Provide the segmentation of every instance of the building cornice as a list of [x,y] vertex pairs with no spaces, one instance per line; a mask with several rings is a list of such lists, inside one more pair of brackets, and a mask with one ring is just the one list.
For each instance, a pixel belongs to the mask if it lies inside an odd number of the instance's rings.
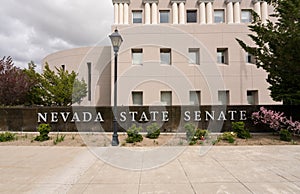
[[144,5],[146,3],[151,3],[149,4],[154,3],[158,4],[159,2],[159,0],[143,0]]
[[130,4],[130,0],[112,0],[112,2],[113,4],[118,3],[125,3]]
[[226,0],[225,3],[230,3],[230,2],[234,3],[237,2],[241,2],[241,0]]
[[183,3],[181,2],[186,3],[186,0],[170,0],[170,1],[171,4],[176,3]]
[[262,2],[264,0],[252,0],[253,5],[254,4],[258,2]]
[[213,3],[215,1],[213,0],[198,0],[197,2],[198,4],[202,3],[206,3],[210,2]]

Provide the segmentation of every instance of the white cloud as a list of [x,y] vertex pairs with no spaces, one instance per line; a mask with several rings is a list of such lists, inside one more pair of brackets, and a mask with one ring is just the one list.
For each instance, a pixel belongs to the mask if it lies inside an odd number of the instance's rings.
[[0,0],[1,5],[0,8],[0,59],[4,56],[12,56],[16,65],[26,67],[28,62],[33,61],[37,64],[40,64],[43,58],[47,55],[56,51],[71,48],[83,46],[94,45],[106,37],[110,33],[113,20],[113,8],[111,0],[34,0]]

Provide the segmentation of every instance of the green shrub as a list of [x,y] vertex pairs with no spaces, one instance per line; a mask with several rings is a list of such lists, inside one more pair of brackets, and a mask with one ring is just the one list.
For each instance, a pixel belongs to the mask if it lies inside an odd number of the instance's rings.
[[189,144],[189,145],[193,145],[197,143],[197,137],[195,137],[196,129],[196,128],[193,124],[189,123],[186,123],[184,127],[186,131],[186,138]]
[[197,143],[198,140],[203,140],[207,137],[208,133],[208,130],[199,129],[194,126],[193,124],[189,123],[184,126],[184,127],[186,131],[186,136],[187,140],[189,143],[189,145],[193,145]]
[[240,121],[241,122],[232,122],[232,130],[236,133],[238,138],[245,139],[251,138],[251,136],[248,130],[244,128],[246,127],[245,126],[244,122]]
[[196,132],[196,128],[193,124],[189,123],[186,123],[184,127],[186,131],[186,137],[188,141],[189,141],[193,140]]
[[38,127],[37,131],[41,134],[34,139],[36,141],[45,141],[50,139],[50,137],[48,135],[51,129],[51,126],[48,124],[41,124]]
[[229,142],[230,143],[234,143],[235,141],[236,136],[237,138],[237,134],[234,132],[224,132],[220,137],[219,135],[218,140],[224,140]]
[[160,130],[159,126],[155,123],[152,124],[148,126],[147,127],[147,133],[146,137],[152,139],[156,139],[158,138],[160,134]]
[[200,129],[196,129],[195,133],[195,137],[198,137],[196,138],[202,140],[208,136],[208,130]]
[[136,126],[134,123],[127,131],[127,135],[128,137],[126,139],[126,143],[130,143],[141,142],[143,139],[142,135],[138,133],[143,129],[140,127],[136,127]]
[[280,137],[280,140],[284,141],[288,141],[288,142],[292,140],[292,136],[290,132],[286,129],[281,129],[279,133]]
[[6,133],[1,133],[0,136],[0,142],[4,142],[11,141],[15,140],[15,134],[8,132],[4,132]]

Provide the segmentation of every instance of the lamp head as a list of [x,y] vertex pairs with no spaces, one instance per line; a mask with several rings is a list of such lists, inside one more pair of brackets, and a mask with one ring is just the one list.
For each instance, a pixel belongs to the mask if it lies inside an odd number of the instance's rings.
[[117,53],[118,52],[121,45],[123,41],[122,36],[119,34],[117,29],[115,29],[115,31],[110,35],[109,36],[111,40],[112,45],[115,53]]

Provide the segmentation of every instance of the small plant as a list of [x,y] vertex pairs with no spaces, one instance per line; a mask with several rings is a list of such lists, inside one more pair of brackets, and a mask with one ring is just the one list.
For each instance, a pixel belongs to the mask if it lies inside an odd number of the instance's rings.
[[236,133],[238,138],[245,139],[251,138],[251,136],[248,130],[246,129],[245,128],[245,123],[241,121],[239,122],[232,122],[232,130]]
[[196,127],[192,124],[191,123],[187,123],[184,127],[186,131],[186,138],[188,141],[189,142],[193,141],[195,138],[194,139],[196,131]]
[[55,140],[53,140],[53,144],[56,145],[58,143],[63,142],[66,135],[62,135],[59,137],[58,133]]
[[156,139],[158,138],[160,134],[160,130],[159,126],[155,123],[152,124],[148,126],[147,127],[147,133],[146,137],[152,139]]
[[140,127],[136,127],[136,126],[134,123],[127,131],[127,135],[128,137],[126,139],[126,143],[130,143],[141,142],[143,139],[142,135],[138,133],[143,129]]
[[193,145],[197,143],[198,140],[200,140],[204,141],[208,135],[208,130],[198,129],[193,125],[194,124],[189,123],[184,126],[184,127],[186,130],[186,136],[187,140],[189,143],[189,145]]
[[50,125],[48,124],[41,124],[38,127],[37,131],[41,134],[34,139],[36,141],[46,141],[50,139],[50,137],[48,135],[51,129]]
[[208,130],[200,129],[196,129],[195,133],[195,137],[196,135],[197,139],[204,140],[205,140],[205,139],[208,135]]
[[290,132],[286,129],[281,129],[279,133],[280,139],[280,140],[290,142],[292,140],[292,136]]
[[178,145],[182,146],[184,143],[180,138],[180,142],[179,140]]
[[16,136],[15,134],[8,132],[4,132],[6,133],[1,133],[0,136],[0,142],[4,142],[11,141],[15,140]]
[[218,140],[214,140],[210,143],[212,143],[212,145],[216,145],[218,142]]
[[153,143],[154,145],[158,145],[158,140],[157,142],[154,138]]
[[218,136],[218,141],[222,140],[227,141],[230,143],[234,143],[235,141],[236,136],[237,138],[237,134],[233,132],[224,132],[219,138]]

